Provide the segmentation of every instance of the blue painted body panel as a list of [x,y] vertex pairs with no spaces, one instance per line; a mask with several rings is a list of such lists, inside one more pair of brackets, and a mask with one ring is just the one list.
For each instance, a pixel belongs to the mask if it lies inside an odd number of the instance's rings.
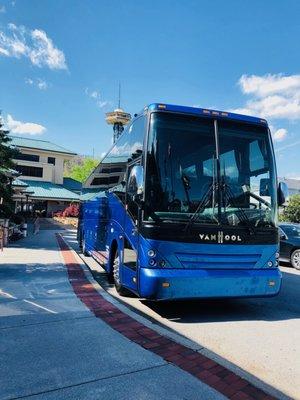
[[149,112],[154,111],[158,111],[162,112],[166,111],[180,113],[192,114],[204,117],[212,117],[224,119],[228,119],[245,122],[258,124],[266,126],[267,122],[265,119],[256,117],[239,114],[223,111],[207,109],[177,105],[164,104],[160,103],[153,103],[144,109]]
[[[178,299],[213,298],[255,297],[274,296],[279,292],[281,284],[281,274],[278,269],[250,270],[222,270],[214,269],[188,270],[156,269],[142,268],[140,271],[140,295],[143,297],[163,300]],[[163,287],[162,283],[170,283],[170,287]],[[269,284],[270,281],[275,283],[271,287]]]
[[[160,300],[169,299],[231,297],[274,296],[279,292],[281,283],[281,272],[276,268],[268,268],[268,261],[276,262],[275,255],[278,250],[278,245],[250,245],[186,243],[145,239],[140,234],[132,235],[135,226],[133,221],[118,198],[112,193],[103,192],[100,196],[84,204],[84,219],[83,228],[86,241],[86,247],[93,257],[104,267],[107,272],[111,272],[110,252],[114,242],[118,247],[121,259],[123,255],[124,238],[126,237],[138,254],[137,271],[123,267],[121,271],[121,280],[123,285],[142,297]],[[156,262],[156,266],[150,267],[148,252],[152,248],[156,254],[154,258]],[[161,285],[167,281],[171,286],[166,288]],[[165,263],[164,267],[160,267],[161,260]],[[270,280],[273,281],[272,286],[268,285]]]

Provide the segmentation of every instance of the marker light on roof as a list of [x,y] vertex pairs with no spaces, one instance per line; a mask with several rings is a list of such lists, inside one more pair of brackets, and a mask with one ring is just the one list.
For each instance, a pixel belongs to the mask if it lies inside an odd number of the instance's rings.
[[221,115],[224,116],[228,116],[228,113],[224,112],[222,112]]
[[203,110],[203,113],[208,114],[210,114],[210,111],[208,110]]
[[215,115],[219,115],[219,112],[215,111],[212,111],[212,114]]
[[158,108],[163,109],[167,108],[166,107],[166,105],[160,104],[159,103]]

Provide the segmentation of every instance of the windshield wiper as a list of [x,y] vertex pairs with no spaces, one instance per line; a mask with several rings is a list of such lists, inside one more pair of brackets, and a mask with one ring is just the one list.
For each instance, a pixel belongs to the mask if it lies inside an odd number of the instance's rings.
[[191,207],[191,203],[189,193],[190,188],[191,190],[190,181],[189,177],[184,174],[183,173],[181,165],[180,166],[180,173],[181,179],[185,193],[188,204],[189,210]]
[[242,207],[237,204],[235,200],[235,196],[230,187],[225,181],[225,177],[223,177],[222,188],[222,197],[224,201],[224,210],[226,210],[226,202],[230,202],[233,206],[234,207],[238,209],[240,216],[239,214],[239,219],[244,223],[251,233],[251,234],[255,234],[255,229],[251,224],[251,222],[249,218]]
[[185,234],[186,232],[197,218],[199,218],[199,214],[205,209],[207,204],[211,201],[211,198],[214,198],[216,190],[216,186],[215,182],[213,182],[209,185],[208,190],[201,200],[200,201],[195,211],[190,218],[184,229]]

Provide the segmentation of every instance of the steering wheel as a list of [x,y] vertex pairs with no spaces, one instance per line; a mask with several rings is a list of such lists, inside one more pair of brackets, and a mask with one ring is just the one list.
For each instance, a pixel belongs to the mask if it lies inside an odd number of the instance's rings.
[[168,208],[172,211],[181,211],[181,201],[179,199],[175,199],[170,202],[169,201]]

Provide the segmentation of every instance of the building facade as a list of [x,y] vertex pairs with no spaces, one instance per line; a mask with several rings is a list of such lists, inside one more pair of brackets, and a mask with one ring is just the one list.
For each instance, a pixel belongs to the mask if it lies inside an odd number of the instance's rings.
[[[80,198],[79,193],[69,189],[72,184],[69,177],[66,181],[63,175],[64,171],[64,163],[72,158],[77,154],[54,143],[48,141],[11,136],[11,145],[18,149],[19,153],[14,161],[16,165],[15,168],[20,175],[17,179],[13,180],[15,208],[16,212],[23,211],[38,211],[45,216],[52,216],[55,212],[63,210],[72,202],[78,202]],[[79,187],[80,183],[75,181],[73,186]]]
[[300,194],[300,179],[288,178],[278,178],[279,183],[281,181],[286,183],[288,187],[289,191],[289,195],[291,196],[296,194]]

